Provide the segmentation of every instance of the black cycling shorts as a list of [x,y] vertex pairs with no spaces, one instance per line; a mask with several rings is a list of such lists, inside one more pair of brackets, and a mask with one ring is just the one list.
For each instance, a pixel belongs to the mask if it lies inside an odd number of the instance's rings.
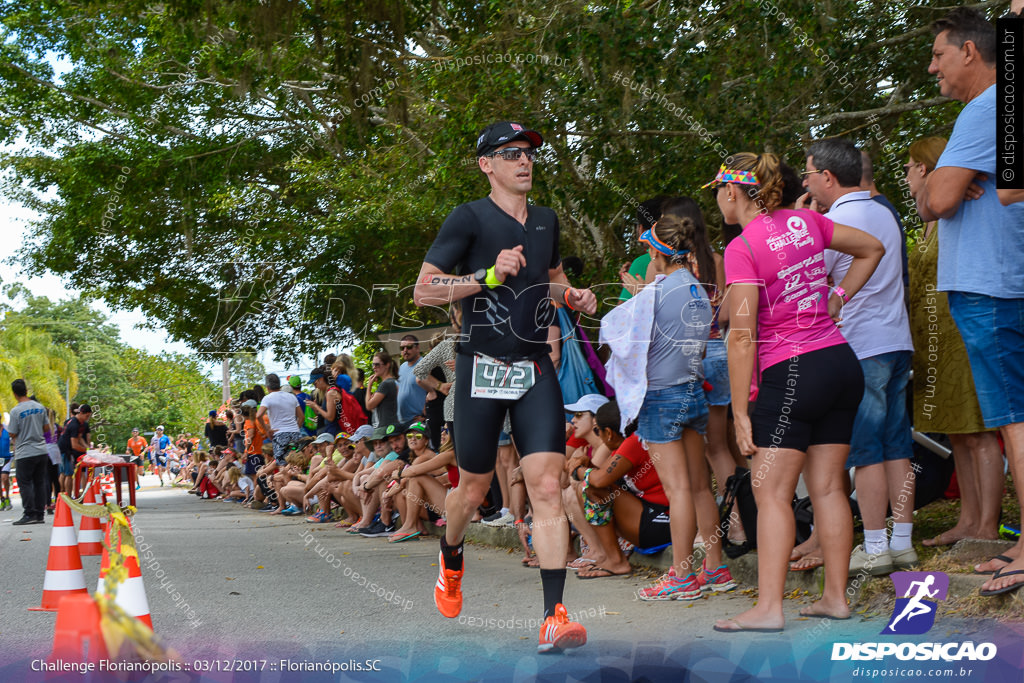
[[829,444],[850,444],[854,423],[864,390],[864,379],[860,363],[848,344],[844,343],[803,354],[776,364],[763,371],[757,399],[751,418],[753,439],[756,447],[793,449],[806,452],[809,446]]
[[643,508],[639,522],[638,539],[638,547],[642,549],[652,549],[672,543],[669,519],[669,508],[640,499]]
[[494,470],[497,456],[498,440],[507,410],[511,423],[513,440],[521,456],[542,452],[565,453],[565,420],[561,389],[550,357],[545,354],[535,362],[535,385],[518,400],[503,400],[471,397],[471,381],[473,370],[473,355],[459,353],[456,357],[456,376],[461,379],[455,383],[455,421],[459,427],[455,435],[456,457],[459,468],[474,474],[489,474]]

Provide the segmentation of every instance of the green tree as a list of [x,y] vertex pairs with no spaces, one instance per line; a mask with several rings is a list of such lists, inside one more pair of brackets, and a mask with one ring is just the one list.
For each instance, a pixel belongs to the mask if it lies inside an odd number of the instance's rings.
[[231,392],[234,397],[244,390],[250,389],[255,385],[265,383],[266,369],[255,353],[237,353],[229,356],[229,367]]
[[8,318],[0,326],[0,384],[4,388],[0,393],[0,409],[9,410],[16,402],[10,391],[10,383],[17,378],[25,379],[30,392],[44,405],[53,410],[57,421],[61,421],[67,410],[65,392],[69,389],[74,394],[78,384],[75,355],[68,347],[56,344],[46,331],[22,325]]
[[[0,137],[27,140],[32,148],[3,158],[9,173],[4,192],[43,215],[20,257],[32,272],[53,271],[117,308],[139,308],[197,350],[214,353],[271,347],[282,360],[372,338],[371,331],[443,319],[438,312],[413,308],[410,293],[417,269],[443,218],[456,204],[484,195],[486,184],[475,168],[471,145],[481,127],[495,118],[518,119],[542,129],[548,142],[536,171],[534,202],[554,207],[562,219],[562,253],[586,256],[588,276],[607,283],[632,248],[629,233],[636,202],[663,191],[695,195],[729,152],[771,150],[799,165],[811,137],[847,135],[875,154],[880,188],[900,206],[905,198],[897,182],[906,147],[914,137],[945,131],[960,107],[941,98],[927,70],[931,39],[928,23],[948,11],[948,3],[932,0],[913,5],[885,0],[638,1],[522,0],[510,3],[419,0],[319,0],[313,3],[148,3],[137,0],[95,0],[85,4],[0,2],[0,97],[6,103]],[[66,73],[53,73],[53,54],[73,64]],[[711,217],[718,215],[708,195],[698,196]],[[972,6],[1002,9],[1007,3],[988,1]]]
[[[15,300],[15,307],[5,312],[4,328],[0,332],[0,348],[28,349],[38,354],[62,355],[64,364],[71,363],[72,374],[71,397],[77,403],[89,403],[94,411],[91,421],[94,443],[107,443],[117,452],[124,448],[132,428],[151,429],[158,424],[164,424],[169,433],[198,430],[208,409],[219,403],[219,389],[205,374],[199,359],[175,354],[153,355],[123,344],[116,327],[90,306],[89,299],[84,296],[52,303],[47,297],[35,297],[24,287],[6,289],[7,295]],[[56,399],[48,398],[46,404],[56,410],[59,418],[64,417],[63,380],[55,387],[31,381],[39,397],[50,396],[59,388]],[[58,378],[67,365],[54,365]]]

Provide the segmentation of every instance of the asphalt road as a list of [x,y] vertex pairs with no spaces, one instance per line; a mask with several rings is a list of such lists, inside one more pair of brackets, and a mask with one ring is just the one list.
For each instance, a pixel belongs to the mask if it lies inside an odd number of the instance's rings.
[[[277,681],[398,680],[662,680],[733,681],[860,680],[859,666],[907,666],[893,657],[883,662],[831,661],[833,643],[893,640],[878,635],[886,623],[880,618],[832,622],[799,618],[796,612],[809,598],[787,600],[787,630],[782,634],[719,634],[710,629],[714,619],[743,612],[755,597],[749,589],[692,602],[643,603],[635,599],[636,591],[650,582],[649,576],[581,581],[569,574],[565,594],[566,605],[588,629],[588,645],[563,655],[535,655],[542,604],[538,572],[521,566],[516,553],[467,545],[463,615],[452,621],[439,616],[433,604],[432,588],[437,576],[437,543],[433,538],[398,544],[352,536],[333,526],[254,512],[233,504],[199,500],[179,489],[157,487],[155,477],[145,478],[135,522],[147,595],[156,633],[180,655],[182,674],[150,674],[145,680]],[[26,611],[40,602],[51,526],[14,527],[9,523],[21,515],[18,509],[0,514],[0,682],[40,680],[38,660],[47,658],[53,643],[54,613]],[[910,662],[914,666],[973,669],[962,680],[1021,680],[1022,626],[944,619],[926,635],[902,638],[911,641],[991,641],[1000,643],[999,655],[990,662]],[[97,584],[99,557],[83,557],[87,587]],[[61,680],[112,681],[111,674],[73,675]],[[916,671],[909,675],[885,680],[918,680]]]

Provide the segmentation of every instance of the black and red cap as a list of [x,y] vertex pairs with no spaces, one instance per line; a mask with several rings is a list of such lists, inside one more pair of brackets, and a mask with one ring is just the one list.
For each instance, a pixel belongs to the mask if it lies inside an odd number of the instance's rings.
[[517,123],[505,121],[499,121],[491,124],[484,129],[478,138],[477,147],[477,157],[484,156],[506,144],[518,140],[527,141],[533,148],[540,148],[543,144],[543,138],[537,131],[531,130]]

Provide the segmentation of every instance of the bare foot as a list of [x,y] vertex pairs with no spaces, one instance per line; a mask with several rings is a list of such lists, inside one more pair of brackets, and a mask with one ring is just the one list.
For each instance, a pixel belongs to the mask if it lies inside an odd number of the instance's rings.
[[802,608],[799,612],[801,616],[843,620],[851,618],[849,608],[845,601],[840,604],[828,604],[823,600],[819,600],[806,607]]
[[729,619],[716,620],[715,629],[721,631],[768,630],[782,630],[785,622],[784,614],[778,613],[771,613],[756,606],[749,610]]
[[820,556],[820,547],[815,534],[811,534],[813,535],[805,542],[793,548],[790,557],[790,562],[795,562],[801,558],[810,555]]
[[1008,566],[1014,559],[1008,552],[1003,555],[999,555],[985,562],[974,566],[975,572],[983,574],[996,572]]
[[980,589],[983,595],[988,591],[998,591],[1002,592],[1005,589],[1018,586],[1024,582],[1024,561],[1020,560],[1016,560],[1012,563],[1007,565],[995,573],[992,578],[986,580]]
[[824,565],[824,561],[823,558],[811,555],[807,555],[793,562],[791,562],[789,567],[790,571],[809,571]]
[[971,528],[958,525],[930,539],[923,540],[922,545],[929,547],[937,547],[951,545],[961,540],[969,538],[975,538]]
[[632,567],[627,561],[621,566],[613,566],[605,567],[596,565],[581,569],[577,573],[577,577],[581,579],[587,579],[613,577],[620,576],[627,576],[632,574]]
[[598,564],[598,561],[592,557],[581,556],[567,563],[567,569],[579,570],[588,568]]

